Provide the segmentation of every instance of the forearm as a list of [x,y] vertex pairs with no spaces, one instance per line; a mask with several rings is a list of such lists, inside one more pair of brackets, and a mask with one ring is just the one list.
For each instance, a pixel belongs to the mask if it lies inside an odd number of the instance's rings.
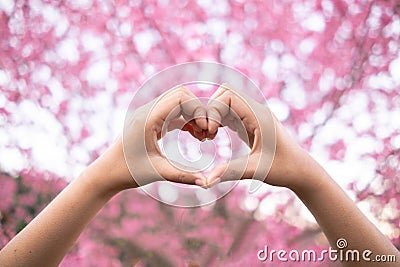
[[310,163],[306,167],[310,170],[307,177],[300,177],[300,179],[308,182],[302,187],[297,187],[293,190],[312,213],[328,239],[333,249],[337,249],[336,243],[339,238],[345,238],[348,245],[346,249],[357,250],[361,253],[365,250],[370,250],[373,254],[369,256],[373,260],[375,255],[396,255],[397,263],[386,263],[368,262],[361,260],[360,262],[352,261],[342,261],[343,266],[364,266],[369,264],[372,266],[397,266],[400,259],[400,254],[387,237],[382,234],[364,215],[355,204],[332,178],[310,157]]
[[109,190],[106,176],[111,174],[105,170],[97,168],[97,163],[95,162],[76,179],[63,190],[43,211],[0,251],[0,258],[1,266],[57,266],[77,239],[85,227],[110,198],[118,191],[116,190]]

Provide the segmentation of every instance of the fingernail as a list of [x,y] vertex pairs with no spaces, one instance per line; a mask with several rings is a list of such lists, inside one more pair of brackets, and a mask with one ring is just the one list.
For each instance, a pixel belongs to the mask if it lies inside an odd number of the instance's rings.
[[200,186],[204,186],[204,183],[202,179],[196,179],[195,182],[196,185]]
[[200,172],[196,172],[198,173],[193,173],[193,174],[196,179],[203,180],[203,181],[206,180],[206,176],[202,173]]
[[212,187],[221,182],[221,179],[219,178],[215,180],[209,184],[203,185],[205,186],[201,186],[205,189],[208,189]]

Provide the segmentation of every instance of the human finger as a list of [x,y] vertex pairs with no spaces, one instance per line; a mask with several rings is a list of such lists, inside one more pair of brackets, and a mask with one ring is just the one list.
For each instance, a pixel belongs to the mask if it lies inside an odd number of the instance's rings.
[[160,96],[157,102],[154,107],[154,111],[155,119],[159,122],[163,122],[167,120],[171,120],[179,118],[182,115],[183,118],[188,121],[193,120],[196,122],[197,126],[203,130],[207,130],[206,112],[205,108],[202,104],[200,100],[190,91],[183,87],[179,87],[168,92]]
[[[227,117],[231,117],[231,120],[241,120],[248,132],[253,132],[257,125],[257,119],[255,115],[251,105],[254,105],[254,101],[248,97],[244,97],[236,92],[236,91],[228,87],[224,84],[216,91],[210,99],[207,105],[207,117],[209,122],[208,127],[209,133],[214,133],[221,125],[221,121],[225,120]],[[233,126],[236,124],[229,124],[227,126]]]

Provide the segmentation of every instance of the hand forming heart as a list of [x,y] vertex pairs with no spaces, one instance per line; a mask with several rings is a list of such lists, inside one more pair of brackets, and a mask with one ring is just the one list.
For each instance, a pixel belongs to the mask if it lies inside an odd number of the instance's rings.
[[[246,179],[256,179],[262,181],[266,178],[273,160],[275,149],[275,128],[274,119],[269,109],[245,95],[231,88],[224,84],[212,95],[206,107],[201,102],[193,93],[182,87],[167,92],[156,99],[136,110],[127,119],[125,126],[123,138],[125,158],[130,172],[138,185],[144,185],[156,181],[166,180],[180,183],[195,184],[202,186],[209,186],[219,181]],[[221,126],[227,126],[237,134],[252,149],[247,157],[235,159],[217,166],[212,170],[208,177],[194,170],[183,170],[172,165],[161,152],[157,142],[166,132],[175,129],[187,131],[194,137],[201,141],[206,138],[213,139]]]

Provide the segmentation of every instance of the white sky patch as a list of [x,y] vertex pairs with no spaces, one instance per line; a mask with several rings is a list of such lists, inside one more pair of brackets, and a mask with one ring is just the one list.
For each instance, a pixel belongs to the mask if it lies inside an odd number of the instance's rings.
[[30,56],[33,50],[33,46],[30,44],[26,44],[28,45],[25,45],[22,51],[22,55],[23,57],[27,57]]
[[[371,113],[368,110],[368,96],[362,92],[353,92],[347,96],[344,103],[336,112],[336,116],[330,119],[317,133],[313,140],[310,152],[314,157],[332,176],[341,186],[342,188],[346,189],[350,182],[355,181],[360,188],[366,187],[376,175],[375,171],[377,162],[372,158],[360,156],[373,152],[380,152],[383,148],[383,143],[379,138],[379,132],[386,136],[394,132],[396,128],[400,128],[400,117],[395,115],[400,111],[391,111],[387,110],[385,100],[374,97],[377,102],[377,110]],[[330,159],[330,153],[329,146],[340,140],[344,141],[346,151],[343,160],[339,161]],[[310,135],[313,128],[305,123],[300,128],[300,135],[306,137]],[[367,134],[361,135],[359,134],[372,128],[373,127],[378,135],[378,139]],[[323,112],[320,119],[317,111],[313,117],[317,120],[313,122],[320,122],[326,114]],[[347,125],[348,121],[353,121],[353,127]]]
[[323,11],[324,15],[331,16],[333,15],[334,7],[333,3],[331,2],[333,1],[327,0],[323,0],[321,3],[321,4]]
[[280,54],[284,52],[285,48],[284,43],[282,41],[278,40],[271,40],[270,43],[271,50],[278,54]]
[[355,116],[355,118],[353,120],[353,125],[355,130],[359,133],[369,130],[373,125],[373,121],[372,116],[368,113],[362,113]]
[[[182,142],[187,144],[183,145],[185,144],[181,144],[186,147],[186,152],[187,153],[183,153],[181,152],[184,152],[180,149],[179,149],[180,151],[183,155],[187,160],[194,161],[196,161],[200,159],[202,155],[202,152],[200,148],[200,142],[186,138],[187,140],[185,141],[181,140],[183,141],[178,140],[178,146],[180,148],[182,147],[179,145]],[[181,135],[178,136],[181,137]],[[186,154],[186,158],[185,155],[185,154]]]
[[389,71],[391,75],[393,80],[395,81],[396,85],[399,85],[400,83],[400,54],[396,59],[391,62],[389,66]]
[[36,67],[33,73],[32,74],[32,82],[34,83],[47,84],[47,83],[51,77],[52,72],[51,71],[50,67],[44,64],[41,65]]
[[349,143],[356,138],[355,134],[352,128],[346,125],[346,123],[336,118],[332,118],[327,122],[325,126],[320,129],[314,139],[314,142],[319,149],[325,149],[324,145],[330,145],[335,143],[340,140],[344,140],[346,144]]
[[347,188],[350,182],[356,181],[359,188],[365,188],[371,181],[375,175],[375,171],[376,165],[373,161],[365,159],[361,160],[359,158],[355,159],[346,159],[345,161],[325,160],[317,160],[327,171],[333,178],[343,189]]
[[[391,75],[390,77],[387,72],[380,72],[376,75],[370,75],[368,81],[369,86],[374,89],[383,89],[388,92],[390,92],[394,90],[396,86],[394,80]],[[398,80],[400,81],[400,77]],[[394,68],[393,71],[395,71]]]
[[400,135],[398,135],[396,136],[391,139],[391,145],[392,145],[394,149],[400,149]]
[[[97,149],[105,143],[111,142],[122,129],[125,111],[121,108],[117,114],[114,107],[111,113],[112,103],[112,92],[104,92],[93,98],[84,100],[79,96],[69,99],[70,113],[66,118],[65,126],[71,131],[71,135],[73,139],[79,139],[83,125],[82,120],[77,114],[82,107],[84,102],[85,109],[97,111],[89,119],[87,126],[91,134],[81,145],[67,149],[68,141],[65,136],[60,122],[53,115],[50,111],[41,108],[28,100],[22,102],[16,107],[7,109],[13,112],[13,119],[15,123],[6,127],[0,128],[0,162],[2,170],[12,173],[28,166],[35,166],[40,170],[47,170],[55,173],[70,180],[77,176],[87,165],[89,158],[89,152]],[[64,99],[62,86],[55,78],[51,78],[49,83],[54,99],[60,98]],[[31,149],[33,155],[28,159],[24,158],[19,148],[26,149]],[[115,122],[119,127],[112,127],[111,122]],[[120,118],[116,119],[118,114],[120,114]]]
[[[88,126],[91,132],[90,138],[85,139],[83,144],[87,149],[88,151],[92,151],[100,147],[105,143],[112,141],[115,133],[111,132],[108,128],[107,122],[111,121],[113,114],[109,111],[112,107],[112,96],[110,92],[101,92],[93,98],[85,101],[85,107],[88,110],[96,110],[96,115],[90,116]],[[99,109],[99,107],[104,107],[106,108]]]
[[14,9],[15,4],[14,0],[1,0],[0,3],[0,10],[2,10],[8,15],[10,15]]
[[285,88],[282,92],[283,99],[289,103],[291,105],[296,108],[301,109],[305,107],[306,103],[306,97],[302,81],[297,78],[293,77],[287,77],[286,81],[287,83]]
[[281,66],[286,69],[291,70],[297,67],[297,60],[293,55],[289,54],[284,54],[281,58]]
[[62,16],[58,9],[57,9],[50,5],[44,5],[41,9],[42,15],[44,20],[51,25],[56,25]]
[[197,3],[206,10],[209,14],[209,15],[218,16],[223,16],[229,13],[230,11],[230,7],[226,0],[215,1],[209,0],[197,0]]
[[307,38],[302,41],[301,41],[299,46],[300,52],[306,55],[307,55],[313,52],[316,46],[316,42],[312,39],[314,38]]
[[93,3],[93,0],[71,0],[67,1],[68,5],[74,9],[87,9],[91,7]]
[[[133,4],[131,1],[130,5],[115,5],[116,11],[118,18],[127,18],[130,14],[130,10],[131,12],[130,6],[133,6]],[[141,2],[137,3],[140,4],[140,3]]]
[[56,24],[55,25],[55,35],[56,37],[60,37],[64,34],[65,34],[68,29],[70,24],[69,23],[68,19],[64,16],[61,15],[58,19]]
[[392,17],[392,22],[383,28],[383,33],[386,38],[393,37],[393,39],[396,39],[400,34],[400,18],[395,16]]
[[11,148],[7,147],[2,143],[1,142],[0,147],[2,153],[0,153],[0,165],[2,170],[6,172],[13,173],[14,170],[20,170],[22,169],[28,164],[27,159],[22,156],[20,150],[17,148]]
[[39,0],[29,0],[29,2],[30,14],[36,16],[40,15],[42,13],[43,5],[44,5],[43,1]]
[[294,15],[296,19],[303,19],[309,17],[312,12],[313,12],[315,8],[313,3],[310,1],[294,1],[292,6],[292,10]]
[[[256,218],[261,220],[273,215],[276,213],[277,206],[286,204],[289,200],[291,196],[289,195],[291,194],[285,194],[282,189],[280,190],[275,189],[277,188],[272,187],[268,187],[269,191],[273,193],[262,199],[256,212]],[[309,217],[303,217],[301,221],[304,222],[304,219],[314,221],[316,220],[311,216],[311,218]]]
[[309,123],[308,123],[304,122],[306,123],[301,123],[298,130],[298,135],[297,137],[299,142],[303,142],[310,137],[313,133],[313,126]]
[[218,148],[218,154],[223,158],[231,159],[230,158],[232,157],[232,153],[231,148],[230,146],[221,146],[221,144]]
[[75,63],[79,60],[80,57],[79,52],[77,48],[77,44],[78,44],[76,39],[69,38],[63,40],[57,45],[56,49],[57,53],[61,59],[62,59]]
[[137,49],[140,54],[146,55],[151,48],[159,42],[159,35],[156,31],[152,30],[146,30],[141,32],[134,34],[133,40]]
[[352,36],[353,26],[349,21],[344,21],[338,29],[336,33],[335,34],[335,40],[341,43],[343,40],[347,40],[348,39]]
[[319,109],[314,112],[314,113],[309,116],[311,116],[311,120],[314,125],[322,124],[326,119],[328,115],[328,111],[325,109]]
[[107,80],[105,84],[105,87],[108,92],[110,92],[114,93],[118,88],[118,80],[110,78],[110,79]]
[[162,200],[166,202],[171,203],[175,202],[178,198],[178,189],[173,185],[167,182],[163,182],[158,184],[158,193],[161,199]]
[[239,57],[240,59],[244,50],[243,40],[243,36],[240,34],[236,33],[232,33],[230,34],[229,34],[227,39],[226,44],[223,48],[221,55],[222,60],[228,64],[237,64]]
[[61,126],[50,112],[39,107],[26,99],[19,104],[14,116],[16,122],[15,125],[8,125],[6,130],[4,127],[1,131],[6,131],[7,135],[11,136],[11,140],[1,139],[0,143],[1,151],[0,161],[3,165],[2,168],[6,171],[12,172],[16,170],[20,170],[26,166],[27,160],[22,156],[21,152],[17,152],[15,146],[7,147],[11,144],[14,144],[21,148],[27,149],[31,149],[32,155],[30,160],[32,164],[38,166],[43,169],[51,171],[60,174],[64,174],[68,171],[66,147],[67,141],[63,135]]
[[361,10],[358,4],[356,3],[351,3],[348,8],[349,13],[352,15],[358,14],[361,13]]
[[[277,206],[286,204],[292,196],[286,193],[284,189],[268,186],[263,185],[258,191],[267,191],[274,192],[260,201],[254,216],[256,220],[265,220],[269,216],[273,216],[277,210]],[[302,228],[305,227],[311,223],[315,224],[316,222],[314,217],[304,205],[297,199],[292,207],[286,210],[287,214],[285,219],[289,224],[296,225],[296,227]],[[245,208],[251,210],[256,203],[252,198],[252,196],[247,196],[251,199],[245,199],[242,205],[244,209]]]
[[150,64],[145,63],[143,67],[144,71],[143,69],[143,72],[146,77],[149,77],[153,75],[154,73],[155,75],[156,70],[154,66]]
[[48,87],[51,93],[52,98],[51,99],[51,100],[53,104],[58,106],[65,98],[65,89],[61,83],[57,78],[53,77],[52,77],[48,83]]
[[325,20],[323,15],[319,12],[315,12],[303,20],[301,24],[304,29],[321,33],[325,30]]
[[241,201],[240,205],[242,209],[249,211],[253,211],[258,207],[260,200],[259,202],[258,198],[251,196],[247,196]]
[[8,100],[4,95],[0,94],[0,107],[4,107],[6,104]]
[[388,111],[388,110],[383,109],[379,111],[378,111],[376,115],[374,126],[378,138],[385,138],[387,137],[399,129],[400,129],[400,109]]
[[365,136],[354,137],[351,141],[352,142],[347,142],[346,147],[347,152],[346,155],[345,160],[359,160],[359,156],[364,154],[369,153],[375,152],[379,144],[373,137],[365,135]]
[[[78,116],[74,115],[70,115],[65,118],[65,122],[66,126],[69,130],[72,138],[77,139],[80,137],[80,129],[83,127],[82,122]],[[83,100],[79,97],[73,97],[68,101],[70,112],[73,114],[78,114],[79,109],[84,105]]]
[[83,46],[86,51],[97,52],[97,53],[100,51],[105,50],[104,46],[104,42],[102,38],[100,38],[92,33],[90,32],[86,32],[84,33],[83,33],[81,38],[82,42],[81,42]]
[[109,78],[110,65],[110,61],[108,59],[104,59],[92,63],[87,70],[85,77],[88,82],[91,86],[104,86],[106,82]]
[[370,15],[367,20],[367,25],[372,29],[376,29],[379,27],[380,23],[380,18],[382,14],[382,12],[381,8],[377,5],[372,5],[371,10],[371,11]]
[[131,35],[132,33],[132,25],[130,23],[124,22],[119,26],[119,32],[122,36],[126,37]]
[[327,68],[329,69],[325,69],[323,73],[320,77],[319,82],[318,82],[320,90],[323,92],[327,92],[333,87],[335,79],[335,72],[333,69]]
[[287,104],[283,102],[276,98],[272,98],[268,100],[268,106],[271,110],[276,116],[280,121],[282,121],[286,120],[289,115],[290,111],[290,110]]
[[227,28],[226,26],[226,22],[220,19],[216,19],[214,18],[207,21],[207,32],[214,37],[215,41],[218,42],[222,42],[226,37]]
[[[196,190],[196,196],[200,203],[209,203],[214,202],[217,198],[217,196],[211,190],[207,190],[203,189],[199,188],[201,189]],[[209,205],[205,206],[206,207]]]
[[[291,54],[287,53],[280,56],[273,54],[266,56],[262,64],[261,70],[263,73],[269,80],[274,81],[279,80],[279,75],[282,71],[283,73],[287,73],[297,68],[298,64],[298,62],[296,58]],[[291,78],[290,80],[291,82],[295,79]]]
[[0,86],[5,86],[9,84],[10,80],[10,76],[8,71],[0,69]]
[[261,69],[263,74],[267,76],[271,81],[276,81],[278,77],[279,69],[279,60],[278,56],[274,55],[268,55],[264,60],[262,64],[262,68]]
[[339,118],[344,119],[342,120],[348,121],[352,120],[356,114],[367,112],[368,104],[368,97],[365,93],[361,92],[353,91],[355,92],[350,92],[346,97],[345,99],[346,103],[339,108],[336,112]]

